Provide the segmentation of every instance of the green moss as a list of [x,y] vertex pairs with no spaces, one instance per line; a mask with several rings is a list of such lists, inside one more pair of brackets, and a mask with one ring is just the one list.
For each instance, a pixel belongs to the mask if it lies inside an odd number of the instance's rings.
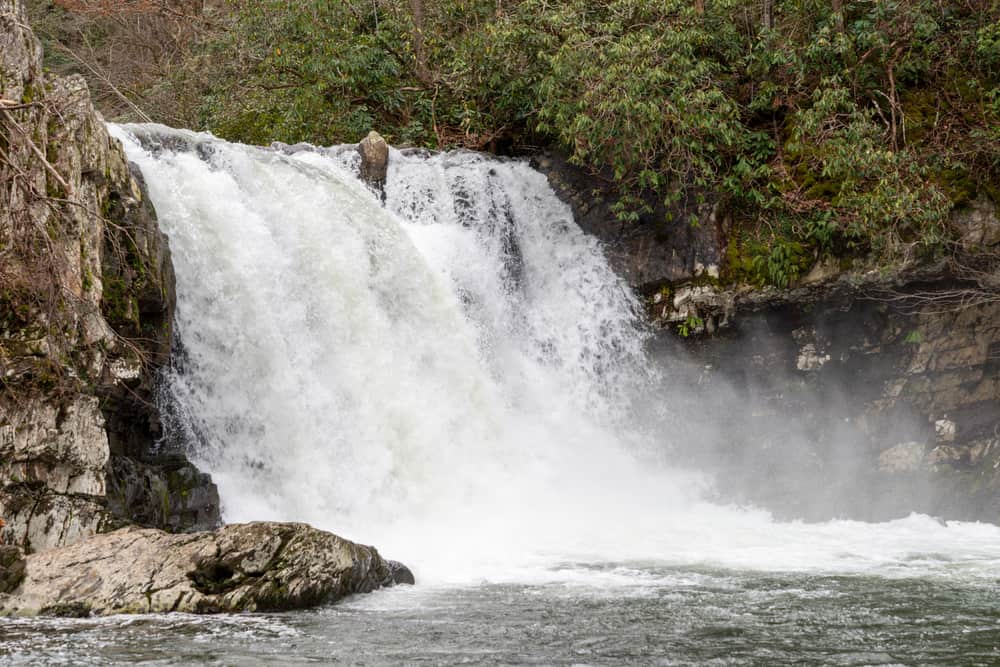
[[766,283],[766,277],[759,271],[754,259],[763,253],[763,246],[748,237],[740,238],[735,234],[730,236],[726,247],[725,262],[721,276],[723,284],[749,284],[761,286]]
[[106,219],[110,219],[112,217],[112,213],[114,206],[114,202],[112,201],[112,197],[107,197],[102,200],[100,206],[101,216]]
[[138,309],[134,299],[128,288],[124,279],[119,276],[106,273],[103,277],[103,290],[101,302],[101,311],[113,326],[129,323],[138,324]]
[[25,88],[21,98],[21,104],[30,104],[35,101],[36,97],[39,92],[32,83],[30,83],[25,86]]
[[132,236],[129,236],[126,241],[127,249],[127,260],[130,267],[134,272],[140,282],[144,280],[146,276],[146,264]]
[[989,198],[993,202],[1000,205],[1000,181],[994,180],[986,180],[979,185],[979,192]]
[[186,503],[191,491],[198,481],[192,475],[186,474],[182,471],[172,471],[167,475],[166,482],[172,496],[176,496],[180,498],[185,507]]
[[978,189],[975,181],[967,170],[960,168],[954,167],[940,170],[937,174],[937,181],[952,203],[956,206],[964,205],[975,197]]
[[906,125],[906,136],[908,144],[912,145],[921,142],[932,134],[940,117],[938,108],[941,98],[935,91],[924,89],[915,89],[907,91],[902,97],[901,103]]

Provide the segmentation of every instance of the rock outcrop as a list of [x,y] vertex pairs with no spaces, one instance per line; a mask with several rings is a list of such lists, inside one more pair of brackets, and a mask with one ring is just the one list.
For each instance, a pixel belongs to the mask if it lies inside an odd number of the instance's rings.
[[[674,354],[688,355],[697,362],[669,375],[680,391],[678,408],[694,420],[685,439],[698,445],[680,450],[678,457],[719,473],[725,499],[762,505],[784,516],[818,519],[845,517],[874,520],[898,517],[916,511],[946,518],[1000,522],[1000,299],[962,304],[944,298],[962,291],[958,285],[935,282],[900,286],[892,292],[845,288],[784,292],[781,299],[737,300],[728,326],[712,336],[666,337],[659,341]],[[725,402],[728,410],[706,412],[702,407]]]
[[668,208],[650,196],[644,201],[651,212],[628,224],[620,221],[613,210],[618,198],[613,178],[570,165],[557,151],[534,157],[533,165],[547,176],[555,192],[570,205],[581,227],[602,241],[611,265],[644,299],[665,360],[674,360],[665,394],[683,418],[665,439],[680,462],[718,473],[721,500],[755,503],[788,517],[884,519],[921,511],[945,517],[1000,522],[1000,217],[997,205],[982,194],[953,211],[947,225],[954,241],[946,259],[919,259],[912,253],[890,265],[872,258],[816,258],[783,288],[740,283],[739,257],[732,257],[732,224],[717,196],[694,192]]
[[[139,173],[130,167],[118,142],[109,136],[81,77],[47,78],[41,68],[41,50],[29,27],[20,0],[1,0],[0,7],[0,382],[0,514],[7,522],[1,540],[33,552],[68,544],[131,520],[172,529],[209,527],[218,523],[218,497],[210,480],[198,478],[199,493],[153,495],[172,483],[153,446],[161,434],[153,396],[157,369],[165,363],[170,352],[174,296],[173,272],[166,238],[160,232]],[[109,489],[127,501],[108,504]],[[139,466],[144,474],[131,474]]]
[[620,197],[611,174],[596,174],[571,164],[561,152],[553,151],[534,157],[532,166],[547,176],[550,185],[559,197],[572,208],[575,219],[583,230],[601,240],[610,263],[617,273],[641,294],[652,294],[665,284],[675,283],[700,277],[718,278],[723,259],[726,237],[731,223],[730,218],[718,198],[692,192],[668,208],[660,198],[645,192],[644,201],[650,212],[642,214],[637,222],[622,222],[614,212],[614,206]]
[[62,549],[30,555],[18,565],[7,565],[0,551],[0,566],[12,572],[6,579],[0,571],[0,585],[8,579],[20,582],[5,595],[0,588],[0,614],[76,616],[177,611],[196,613],[289,610],[330,602],[350,594],[366,592],[395,583],[413,583],[412,575],[400,564],[384,560],[373,547],[358,545],[303,524],[285,523],[233,524],[213,532],[173,534],[151,529],[127,528],[104,534]]
[[373,130],[358,144],[358,151],[361,157],[360,166],[360,179],[370,187],[384,200],[385,196],[385,187],[388,168],[389,148],[387,143],[383,137]]

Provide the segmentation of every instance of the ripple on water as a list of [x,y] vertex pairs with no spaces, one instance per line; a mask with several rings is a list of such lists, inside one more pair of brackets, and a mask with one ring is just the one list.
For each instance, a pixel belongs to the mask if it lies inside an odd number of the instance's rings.
[[[634,663],[671,665],[798,664],[861,665],[925,664],[1000,665],[1000,607],[997,580],[958,584],[939,578],[902,578],[804,573],[767,573],[701,568],[658,568],[629,562],[580,567],[597,578],[589,585],[580,577],[542,584],[485,584],[461,587],[431,586],[398,587],[308,612],[213,616],[124,616],[101,619],[63,620],[12,619],[4,622],[0,656],[5,665],[88,665],[129,664],[166,665],[257,665],[341,662],[349,664],[497,664],[601,664]],[[576,567],[566,562],[561,571]]]

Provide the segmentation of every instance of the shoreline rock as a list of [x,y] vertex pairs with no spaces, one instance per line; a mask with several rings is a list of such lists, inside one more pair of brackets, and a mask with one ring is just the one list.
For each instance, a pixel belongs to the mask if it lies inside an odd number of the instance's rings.
[[257,523],[229,525],[212,532],[173,534],[153,529],[131,527],[103,534],[72,545],[27,556],[21,562],[6,557],[5,566],[10,575],[2,580],[21,581],[6,594],[0,591],[0,615],[88,616],[127,613],[187,612],[192,613],[255,612],[299,609],[332,602],[351,594],[362,593],[398,583],[413,583],[412,573],[403,565],[383,559],[374,547],[359,545],[301,523]]

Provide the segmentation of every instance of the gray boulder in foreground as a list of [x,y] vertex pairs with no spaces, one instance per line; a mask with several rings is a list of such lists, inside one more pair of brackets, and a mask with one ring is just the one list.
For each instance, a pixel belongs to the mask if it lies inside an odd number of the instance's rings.
[[229,525],[212,532],[172,534],[154,529],[131,527],[99,535],[69,546],[29,555],[16,568],[24,573],[16,587],[0,595],[0,614],[78,616],[124,613],[185,612],[202,613],[289,610],[331,602],[349,594],[365,592],[396,583],[413,583],[412,574],[403,565],[383,559],[375,548],[359,545],[304,524],[262,522]]

